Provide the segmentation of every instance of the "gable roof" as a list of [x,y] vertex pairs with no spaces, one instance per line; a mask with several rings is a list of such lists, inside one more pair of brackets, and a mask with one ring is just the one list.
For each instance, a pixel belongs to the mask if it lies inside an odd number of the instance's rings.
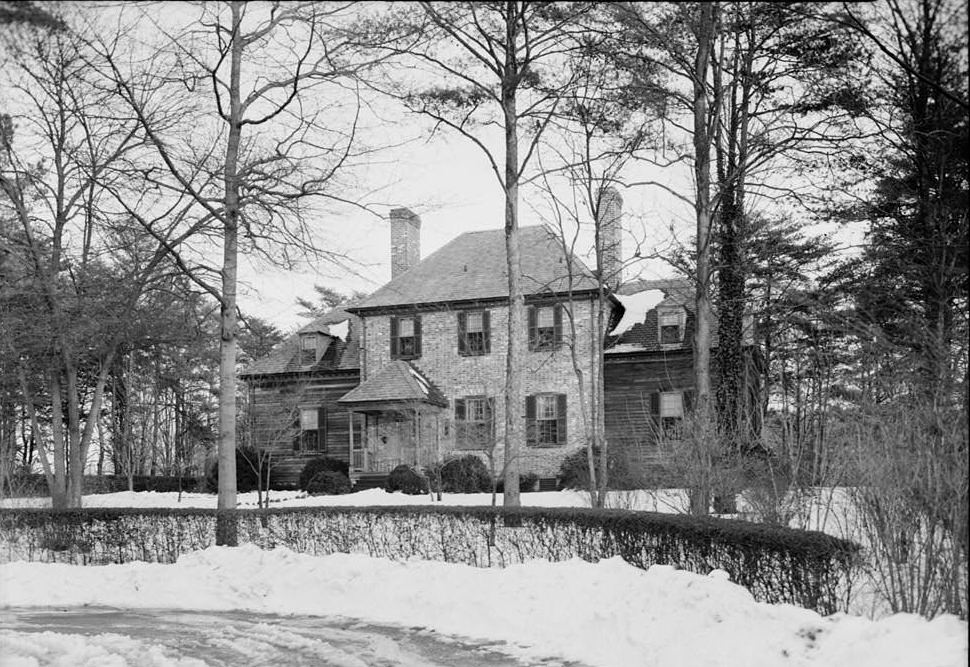
[[338,400],[339,404],[351,404],[397,402],[423,402],[444,407],[448,407],[448,401],[439,389],[416,368],[405,360],[395,360],[379,369],[374,375]]
[[[463,233],[403,274],[398,276],[348,310],[355,312],[398,306],[503,298],[509,296],[504,229]],[[556,235],[544,226],[528,226],[519,229],[523,291],[526,295],[568,292],[569,261],[572,265],[573,291],[596,289],[596,281],[588,268],[575,258],[567,259]]]
[[[301,373],[313,373],[323,371],[359,370],[359,349],[358,338],[360,327],[358,317],[342,308],[332,310],[313,320],[275,347],[270,353],[254,362],[239,375],[244,378],[266,375]],[[299,363],[300,347],[300,334],[315,332],[326,335],[330,341],[318,362],[309,368],[303,366]],[[350,324],[346,341],[333,335],[329,327],[348,320]]]

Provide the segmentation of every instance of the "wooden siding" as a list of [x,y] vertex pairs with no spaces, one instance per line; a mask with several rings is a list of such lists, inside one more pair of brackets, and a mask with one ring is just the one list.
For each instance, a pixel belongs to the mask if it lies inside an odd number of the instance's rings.
[[[337,400],[359,384],[359,375],[355,373],[342,373],[329,376],[302,378],[279,378],[251,380],[252,422],[255,444],[272,454],[274,483],[296,486],[302,468],[308,459],[326,456],[349,462],[350,452],[349,417],[347,409],[337,405]],[[318,451],[294,452],[293,440],[299,431],[290,424],[295,424],[296,411],[301,408],[325,408],[326,418],[324,444]]]
[[604,393],[605,423],[608,442],[613,446],[627,449],[635,460],[648,461],[662,458],[656,440],[656,429],[651,412],[651,395],[659,392],[692,390],[694,385],[692,355],[689,351],[678,351],[673,353],[630,356],[606,355]]

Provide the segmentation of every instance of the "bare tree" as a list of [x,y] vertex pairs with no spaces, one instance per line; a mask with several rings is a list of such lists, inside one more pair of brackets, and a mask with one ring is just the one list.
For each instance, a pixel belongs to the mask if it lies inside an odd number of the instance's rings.
[[[191,211],[187,225],[196,239],[218,239],[223,257],[218,268],[205,264],[200,247],[168,246],[179,267],[220,304],[219,510],[235,508],[237,277],[240,248],[283,263],[295,256],[333,257],[320,249],[307,220],[311,197],[333,203],[349,203],[334,185],[353,159],[360,108],[353,77],[362,65],[357,60],[356,35],[348,29],[354,6],[307,3],[255,5],[232,2],[202,6],[196,25],[171,31],[156,23],[160,44],[134,71],[121,61],[119,42],[100,42],[100,51],[109,64],[108,74],[155,148],[160,165],[150,173],[156,187],[174,197],[173,208]],[[216,531],[219,544],[235,544],[234,523],[223,520]],[[160,219],[137,215],[138,221],[151,232]],[[147,11],[139,17],[143,25],[152,19]]]
[[[506,459],[504,504],[511,508],[519,505],[517,452],[524,438],[522,414],[524,399],[521,370],[525,341],[524,295],[522,290],[519,242],[519,187],[524,183],[541,135],[553,117],[562,90],[569,84],[567,71],[561,68],[566,53],[577,45],[578,19],[589,10],[587,4],[541,3],[518,0],[502,2],[421,3],[425,21],[417,23],[405,21],[407,33],[420,33],[426,38],[398,51],[443,82],[428,89],[420,82],[403,91],[399,85],[390,91],[413,109],[468,140],[483,152],[505,196],[505,237],[509,299],[508,344],[506,360],[503,448]],[[490,145],[486,129],[500,127],[503,136],[502,149],[496,150]]]
[[[109,96],[99,89],[84,64],[92,55],[83,41],[67,30],[33,35],[30,47],[21,51],[5,74],[13,95],[0,158],[0,189],[2,204],[17,227],[3,230],[14,257],[15,290],[5,296],[4,343],[16,353],[20,390],[55,508],[80,507],[84,466],[97,425],[108,377],[146,288],[168,268],[165,245],[173,241],[170,226],[160,227],[154,240],[129,228],[127,215],[111,208],[109,190],[130,192],[137,178],[118,169],[119,164],[143,150],[144,137],[134,122],[119,113]],[[46,429],[39,409],[50,407]],[[47,432],[53,447],[49,456],[45,442]]]

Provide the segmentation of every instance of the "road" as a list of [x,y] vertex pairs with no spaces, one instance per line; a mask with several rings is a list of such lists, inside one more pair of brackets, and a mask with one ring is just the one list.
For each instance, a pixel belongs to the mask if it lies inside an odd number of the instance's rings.
[[[323,667],[583,667],[577,663],[558,660],[515,657],[493,645],[471,643],[466,639],[443,636],[427,629],[390,627],[363,623],[349,619],[255,614],[240,612],[194,612],[163,610],[122,610],[106,608],[24,609],[0,609],[0,665],[5,664],[4,655],[16,654],[10,637],[5,638],[3,632],[10,631],[22,638],[22,633],[52,632],[64,635],[84,635],[87,642],[101,642],[97,636],[106,633],[127,637],[147,646],[158,645],[167,658],[196,658],[211,667],[313,666]],[[109,643],[110,650],[117,650],[117,642]]]

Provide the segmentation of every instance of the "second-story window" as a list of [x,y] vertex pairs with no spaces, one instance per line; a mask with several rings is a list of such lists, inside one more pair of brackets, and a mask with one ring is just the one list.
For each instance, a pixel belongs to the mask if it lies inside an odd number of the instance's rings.
[[474,356],[488,354],[490,350],[490,314],[488,310],[484,311],[458,312],[458,343],[459,353],[463,356]]
[[554,350],[559,348],[562,343],[562,307],[558,304],[548,306],[536,306],[530,307],[528,312],[529,330],[529,349],[533,351]]
[[396,359],[416,358],[421,356],[421,319],[417,316],[412,317],[391,317],[391,358]]

